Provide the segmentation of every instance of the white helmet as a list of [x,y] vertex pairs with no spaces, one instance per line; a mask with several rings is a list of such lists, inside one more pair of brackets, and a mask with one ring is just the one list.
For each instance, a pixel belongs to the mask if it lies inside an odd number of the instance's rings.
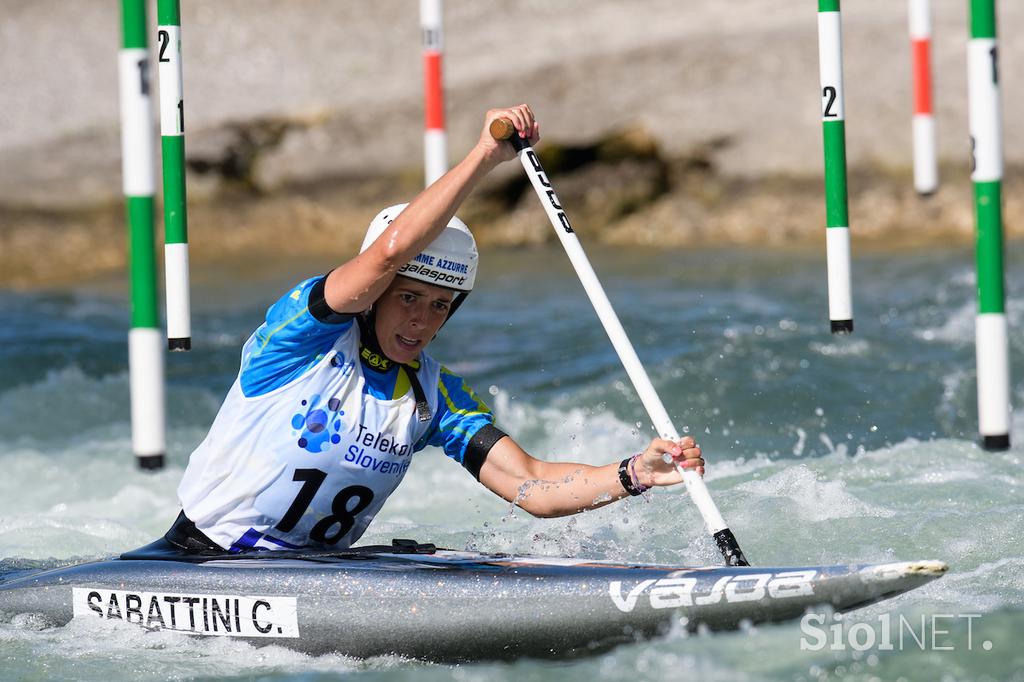
[[[473,289],[478,265],[478,253],[475,240],[466,224],[457,217],[453,217],[441,234],[420,253],[398,270],[397,274],[424,282],[467,293]],[[382,211],[372,220],[359,252],[365,252],[408,204],[404,203],[388,207]]]

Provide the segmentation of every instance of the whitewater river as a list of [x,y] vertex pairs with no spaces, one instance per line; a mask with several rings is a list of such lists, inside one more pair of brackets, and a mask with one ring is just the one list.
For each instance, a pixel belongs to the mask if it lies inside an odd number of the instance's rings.
[[[39,629],[31,619],[5,616],[0,623],[0,679],[269,679],[461,680],[1024,679],[1024,418],[1018,415],[1013,450],[990,454],[976,447],[973,269],[970,248],[860,257],[854,266],[856,335],[837,339],[828,333],[822,253],[594,251],[596,267],[675,423],[697,438],[707,454],[709,489],[753,564],[781,566],[935,558],[949,562],[950,573],[923,588],[852,615],[845,623],[865,622],[881,640],[882,627],[910,623],[925,647],[908,635],[860,652],[841,633],[822,648],[795,623],[724,634],[680,634],[569,662],[534,661],[443,666],[392,659],[361,661],[338,656],[308,657],[276,647],[257,648],[225,638],[198,639],[128,630],[97,635],[75,628]],[[62,291],[0,294],[0,572],[30,565],[54,566],[107,556],[147,543],[163,532],[178,512],[175,489],[191,450],[203,436],[237,370],[239,348],[272,300],[292,283],[330,264],[289,262],[255,275],[195,266],[194,352],[168,357],[168,468],[157,474],[138,472],[132,462],[128,417],[125,295],[120,278]],[[604,464],[633,453],[652,435],[646,417],[566,260],[556,246],[537,250],[485,253],[479,288],[434,344],[434,355],[462,374],[495,409],[498,423],[537,456]],[[577,517],[542,521],[511,509],[436,450],[418,454],[404,482],[363,539],[371,544],[405,536],[456,548],[697,565],[721,562],[692,505],[680,489],[664,490]],[[1024,405],[1024,273],[1008,275],[1014,402]],[[1014,248],[1007,262],[1021,263],[1024,249]]]

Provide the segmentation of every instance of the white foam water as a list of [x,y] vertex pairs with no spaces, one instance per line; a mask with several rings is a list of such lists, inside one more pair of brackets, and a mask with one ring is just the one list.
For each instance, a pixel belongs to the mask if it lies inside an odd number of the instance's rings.
[[[560,663],[538,661],[442,666],[389,658],[361,661],[335,655],[309,657],[275,646],[257,648],[237,641],[131,630],[85,631],[79,623],[54,629],[25,614],[0,616],[0,677],[7,679],[366,679],[565,680],[698,678],[712,680],[1020,679],[1024,654],[1016,643],[1024,626],[1024,475],[1024,421],[1017,419],[1008,453],[983,452],[974,442],[973,349],[961,339],[970,315],[970,277],[959,276],[936,301],[927,282],[895,283],[902,260],[855,265],[855,281],[867,281],[854,338],[829,337],[818,263],[737,253],[694,255],[598,253],[596,269],[612,271],[605,282],[670,413],[706,449],[708,488],[750,560],[761,567],[937,559],[949,562],[949,574],[919,589],[826,624],[842,631],[841,646],[820,648],[799,623],[712,634],[678,631],[656,641],[626,645],[601,655]],[[126,325],[126,313],[108,294],[0,293],[11,321],[0,335],[0,572],[109,556],[145,544],[163,532],[177,513],[176,487],[192,447],[200,441],[237,369],[238,349],[273,294],[257,281],[243,305],[235,294],[196,313],[197,349],[187,356],[169,356],[168,466],[157,474],[137,471],[131,455],[124,345],[109,331]],[[497,423],[537,457],[597,465],[619,460],[639,450],[653,435],[637,398],[558,253],[516,254],[495,256],[501,286],[484,284],[436,342],[436,355],[462,373],[495,410]],[[690,565],[718,565],[722,560],[682,487],[661,489],[577,516],[538,520],[491,494],[456,463],[435,450],[417,454],[405,480],[363,538],[369,544],[406,536],[452,548]],[[950,256],[915,266],[937,277],[964,269]],[[903,645],[880,646],[884,623],[903,628]],[[849,644],[848,632],[864,637],[867,627],[878,641],[863,651]],[[1020,310],[1020,277],[1009,275],[1010,311]],[[927,646],[918,647],[904,624],[920,626],[925,617]],[[1020,367],[1024,350],[1015,340],[1012,360]],[[874,278],[857,278],[857,267],[874,269]],[[1024,397],[1024,381],[1014,379],[1014,395]]]

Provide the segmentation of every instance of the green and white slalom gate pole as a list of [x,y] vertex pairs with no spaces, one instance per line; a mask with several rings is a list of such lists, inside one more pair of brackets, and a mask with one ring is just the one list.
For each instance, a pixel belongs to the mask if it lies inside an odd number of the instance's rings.
[[[643,405],[646,409],[660,437],[674,441],[679,441],[679,435],[635,351],[588,259],[533,149],[528,142],[517,135],[511,123],[503,119],[495,119],[490,126],[490,133],[495,139],[507,140],[513,145],[550,221],[570,260]],[[711,497],[701,476],[694,471],[682,469],[676,465],[691,497],[700,512],[728,566],[745,566],[749,565],[734,535],[725,522]]]
[[188,351],[191,347],[188,241],[187,234],[186,179],[184,141],[184,114],[180,14],[179,0],[157,0],[158,22],[157,40],[159,79],[165,230],[165,268],[168,348],[173,351]]
[[424,81],[424,106],[425,122],[424,145],[425,181],[427,187],[448,171],[446,134],[445,130],[442,70],[443,32],[442,19],[442,0],[420,0],[420,7],[423,49]]
[[829,314],[832,333],[851,333],[853,329],[850,241],[848,213],[843,80],[840,0],[818,0],[819,53],[824,150],[827,228],[826,232]]
[[129,370],[133,451],[141,468],[155,469],[163,467],[166,442],[165,434],[164,360],[157,304],[157,282],[154,233],[154,147],[150,90],[150,65],[147,39],[146,0],[122,0],[122,48],[119,54],[119,71],[123,188],[126,200],[131,298],[131,329],[129,333]]
[[1001,200],[1002,154],[998,56],[994,0],[970,0],[970,41],[968,45],[968,74],[969,124],[972,152],[972,179],[974,186],[977,233],[976,241],[978,298],[979,308],[976,320],[976,345],[979,428],[984,448],[992,450],[1008,449],[1010,442],[1010,395],[1008,333],[1004,307]]

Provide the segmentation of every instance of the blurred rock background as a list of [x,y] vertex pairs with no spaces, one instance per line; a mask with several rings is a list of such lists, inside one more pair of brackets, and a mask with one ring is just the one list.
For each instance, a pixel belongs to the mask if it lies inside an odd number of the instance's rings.
[[[620,245],[794,247],[817,248],[824,239],[824,219],[816,6],[794,0],[631,0],[519,0],[446,0],[444,69],[450,159],[454,162],[474,144],[486,108],[529,101],[542,123],[542,157],[575,226],[585,240]],[[412,197],[422,186],[422,82],[418,3],[413,0],[216,0],[182,0],[191,251],[195,262],[336,252],[341,260],[357,247],[366,225],[380,207]],[[120,3],[109,0],[0,0],[0,284],[13,285],[66,282],[124,266],[116,57],[120,39]],[[955,239],[968,247],[974,235],[966,120],[967,2],[934,1],[935,105],[942,162],[942,190],[925,201],[914,195],[911,181],[909,45],[905,1],[857,0],[843,6],[847,132],[853,249],[918,248]],[[509,164],[495,173],[461,211],[484,245],[529,246],[555,237],[517,165]],[[1024,100],[1022,25],[1024,4],[1001,2],[999,20],[1006,170],[1005,223],[1009,235],[1020,234],[1024,131],[1016,122]]]

